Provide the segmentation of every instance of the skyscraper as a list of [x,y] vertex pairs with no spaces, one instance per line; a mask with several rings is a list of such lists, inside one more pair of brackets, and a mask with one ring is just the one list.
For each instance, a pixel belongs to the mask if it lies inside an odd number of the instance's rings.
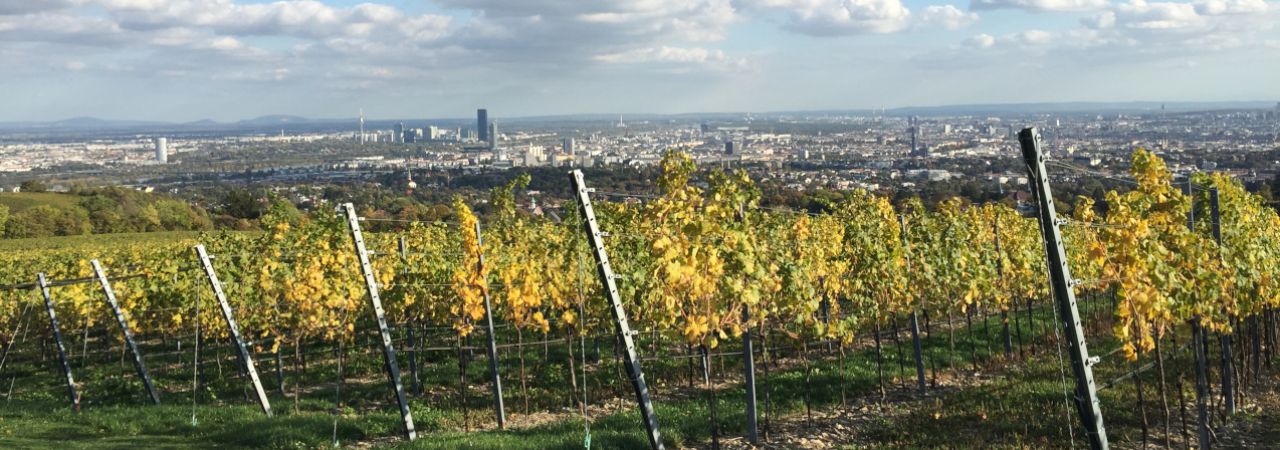
[[156,161],[160,163],[167,163],[167,138],[163,137],[159,137],[155,139],[155,153]]
[[914,123],[910,126],[908,131],[910,135],[910,155],[914,156],[918,154],[918,128]]
[[362,108],[360,108],[359,113],[359,141],[362,145],[366,143],[365,122]]
[[403,122],[399,122],[395,127],[395,132],[392,138],[394,143],[404,143],[404,135],[405,127]]
[[730,139],[724,142],[724,151],[725,155],[733,155],[735,151],[734,141]]
[[497,126],[496,122],[490,122],[487,131],[487,135],[485,140],[488,144],[491,149],[496,148],[496,144],[498,132]]
[[572,155],[574,152],[574,138],[570,137],[563,138],[562,151],[567,154]]
[[487,109],[477,109],[477,129],[478,139],[482,141],[489,141],[489,123],[487,113]]

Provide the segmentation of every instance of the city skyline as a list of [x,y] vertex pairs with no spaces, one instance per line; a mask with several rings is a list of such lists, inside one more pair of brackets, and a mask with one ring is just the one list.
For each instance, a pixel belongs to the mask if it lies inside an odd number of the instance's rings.
[[597,3],[561,1],[436,0],[360,3],[346,0],[267,2],[251,0],[40,0],[0,5],[0,58],[17,63],[0,66],[0,89],[8,97],[0,121],[46,121],[77,117],[163,121],[234,120],[273,114],[348,118],[360,106],[376,119],[399,117],[463,117],[482,106],[508,117],[598,113],[661,114],[721,111],[847,110],[959,104],[1090,101],[1266,101],[1280,97],[1280,85],[1271,80],[1280,70],[1280,5],[1265,0],[1125,1],[1091,0],[804,0],[656,0]]

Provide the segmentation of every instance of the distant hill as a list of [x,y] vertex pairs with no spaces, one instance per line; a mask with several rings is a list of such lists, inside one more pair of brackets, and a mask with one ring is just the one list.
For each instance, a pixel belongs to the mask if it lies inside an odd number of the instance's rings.
[[193,121],[180,124],[180,125],[190,127],[195,127],[200,128],[221,126],[225,124],[209,119],[202,119],[204,120]]
[[[1277,103],[1270,101],[1185,102],[1133,101],[1129,102],[1048,102],[993,104],[974,104],[900,107],[884,110],[885,114],[899,116],[913,115],[930,116],[979,115],[990,114],[1041,114],[1136,113],[1160,111],[1177,112],[1224,110],[1273,109]],[[129,130],[152,132],[219,130],[262,131],[284,127],[295,130],[318,129],[333,129],[335,125],[355,127],[357,118],[310,118],[293,115],[266,115],[232,122],[220,122],[208,119],[183,123],[130,120],[112,120],[89,117],[79,117],[49,122],[0,122],[0,131]],[[845,109],[744,112],[704,112],[669,114],[633,113],[621,114],[622,121],[685,120],[738,120],[745,116],[766,117],[782,115],[873,115],[878,109]],[[527,116],[489,116],[502,123],[521,123],[575,121],[617,121],[620,115],[616,113],[583,113],[577,114]],[[400,122],[408,124],[424,122],[464,126],[474,123],[471,117],[443,118],[379,119],[365,122],[371,127],[388,127]]]
[[134,128],[161,127],[173,125],[165,122],[133,120],[112,120],[89,117],[77,117],[49,122],[0,122],[0,130],[41,130],[56,129],[79,130],[126,129]]
[[1174,112],[1253,109],[1269,109],[1275,106],[1274,102],[1253,101],[1247,102],[1166,102],[1137,101],[1133,102],[1075,102],[1041,103],[985,104],[908,107],[888,109],[886,113],[894,115],[961,115],[1006,113],[1019,114],[1085,113],[1134,113],[1166,111]]
[[333,120],[319,120],[311,119],[299,116],[287,115],[268,115],[251,119],[243,120],[236,122],[236,124],[244,126],[288,125],[291,124],[302,124],[329,121]]

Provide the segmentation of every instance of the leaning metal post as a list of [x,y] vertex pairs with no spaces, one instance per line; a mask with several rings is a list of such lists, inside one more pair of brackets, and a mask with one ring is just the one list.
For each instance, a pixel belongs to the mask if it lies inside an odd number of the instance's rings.
[[80,399],[72,373],[62,337],[59,324],[49,290],[49,284],[44,273],[37,273],[37,283],[42,292],[53,335],[57,346],[61,367],[65,377],[72,406],[75,411],[80,411]]
[[603,243],[603,236],[599,229],[582,172],[574,169],[571,174],[575,184],[577,199],[587,237],[597,263],[598,273],[609,301],[617,332],[626,353],[625,366],[634,388],[651,449],[660,450],[664,448],[653,406],[650,399],[633,339],[634,332],[629,327],[608,255]]
[[223,317],[226,322],[235,349],[247,371],[262,409],[267,416],[271,418],[272,414],[268,398],[263,388],[251,355],[248,351],[241,336],[231,308],[215,271],[210,261],[210,257],[204,246],[200,244],[195,246],[195,254],[202,265],[213,292],[219,303]]
[[[506,419],[503,398],[503,392],[500,373],[498,369],[498,359],[491,301],[487,285],[483,291],[487,336],[489,365],[496,418],[499,429],[505,429]],[[480,223],[478,219],[474,227],[479,250],[477,272],[482,274],[485,263]],[[481,282],[487,284],[487,279]],[[523,347],[519,350],[523,353]]]
[[136,371],[153,403],[157,405],[160,404],[160,397],[145,366],[141,355],[138,349],[132,332],[122,311],[119,306],[112,287],[101,265],[96,258],[90,261],[95,275],[122,331],[123,336],[133,358],[133,363]]
[[1040,226],[1043,235],[1052,290],[1069,347],[1073,372],[1076,380],[1076,407],[1083,423],[1092,449],[1101,450],[1109,448],[1091,367],[1096,361],[1090,359],[1073,288],[1074,282],[1071,278],[1045,164],[1045,157],[1042,152],[1039,130],[1033,127],[1024,129],[1018,135],[1032,185],[1039,204]]
[[390,383],[395,393],[407,439],[413,441],[417,437],[410,408],[400,376],[400,371],[393,346],[389,327],[381,301],[377,282],[366,247],[359,222],[359,218],[352,203],[345,203],[340,210],[346,218],[353,239],[356,252],[375,318],[379,328],[384,359],[384,366],[388,375]]

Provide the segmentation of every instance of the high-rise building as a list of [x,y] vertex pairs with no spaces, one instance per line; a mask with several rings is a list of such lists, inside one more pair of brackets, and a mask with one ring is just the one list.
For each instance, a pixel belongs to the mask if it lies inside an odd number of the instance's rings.
[[563,153],[571,155],[574,153],[574,138],[570,137],[563,138],[562,149]]
[[727,155],[733,155],[735,151],[735,146],[734,141],[730,139],[724,142],[724,153]]
[[908,131],[910,135],[910,155],[914,156],[918,154],[918,127],[912,124]]
[[156,161],[160,163],[167,163],[167,157],[168,153],[167,146],[167,138],[163,137],[159,137],[154,140],[155,148],[155,153]]
[[395,131],[392,138],[395,143],[404,143],[404,137],[405,127],[403,122],[399,122],[395,127]]
[[362,145],[366,143],[365,120],[362,107],[359,112],[359,141]]
[[487,113],[487,109],[477,109],[477,131],[479,140],[489,142],[489,131],[490,125]]
[[541,147],[531,147],[525,151],[523,161],[523,165],[529,167],[541,166],[545,155]]
[[490,122],[487,130],[487,134],[486,138],[481,138],[486,141],[491,149],[496,147],[498,131],[496,122]]
[[402,135],[402,143],[417,143],[418,130],[416,129],[405,129]]

